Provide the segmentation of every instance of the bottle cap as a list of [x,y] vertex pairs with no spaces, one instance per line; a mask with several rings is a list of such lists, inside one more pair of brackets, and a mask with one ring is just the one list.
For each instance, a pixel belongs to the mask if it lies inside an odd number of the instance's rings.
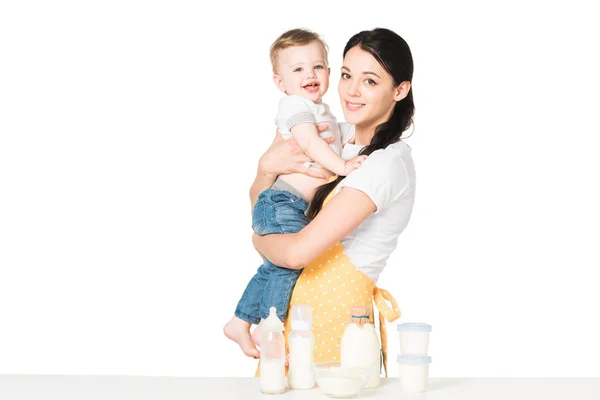
[[280,332],[284,330],[284,326],[280,319],[277,316],[275,307],[270,307],[270,313],[268,318],[264,319],[262,323],[262,328],[263,332]]
[[428,332],[432,331],[432,329],[431,325],[423,323],[405,323],[397,325],[397,330],[400,332]]
[[292,330],[310,330],[312,327],[312,308],[308,305],[293,305],[291,312],[291,326]]
[[351,317],[351,322],[361,326],[368,323],[373,323],[373,310],[372,306],[366,305],[361,306],[353,306],[350,311]]

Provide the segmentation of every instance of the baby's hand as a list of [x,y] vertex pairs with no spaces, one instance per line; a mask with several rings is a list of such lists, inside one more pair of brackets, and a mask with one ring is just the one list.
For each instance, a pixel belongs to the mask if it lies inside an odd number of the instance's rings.
[[343,176],[347,176],[351,172],[356,169],[360,167],[365,160],[367,159],[367,155],[361,155],[355,157],[350,160],[346,161],[345,166],[345,175]]

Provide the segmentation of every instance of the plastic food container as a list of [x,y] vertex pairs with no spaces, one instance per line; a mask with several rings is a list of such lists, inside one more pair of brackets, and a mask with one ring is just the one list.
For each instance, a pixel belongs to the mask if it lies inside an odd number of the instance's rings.
[[402,388],[408,392],[424,392],[427,388],[429,372],[429,365],[431,362],[431,356],[400,355],[396,358],[399,365],[399,374]]
[[424,355],[428,354],[429,334],[432,330],[431,325],[423,323],[404,323],[398,325],[397,329],[399,334],[400,348],[402,355]]

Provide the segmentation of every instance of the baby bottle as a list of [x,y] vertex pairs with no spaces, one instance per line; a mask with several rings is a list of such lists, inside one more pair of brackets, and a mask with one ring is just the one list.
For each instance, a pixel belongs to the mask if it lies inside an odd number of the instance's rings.
[[351,308],[351,320],[349,324],[345,329],[342,337],[340,349],[341,365],[345,367],[354,368],[358,367],[368,369],[368,378],[365,388],[377,388],[380,384],[380,345],[376,330],[372,320],[372,306],[358,306]]
[[292,331],[289,336],[289,340],[290,358],[288,376],[288,384],[291,389],[312,389],[315,383],[315,380],[312,368],[314,348],[314,336],[311,331],[312,325],[312,308],[308,305],[294,305],[291,311],[291,327]]
[[262,332],[260,340],[260,389],[262,393],[277,394],[285,392],[285,361],[286,357],[285,350],[285,339],[283,334],[284,326],[277,316],[275,307],[271,307],[269,316],[261,322],[261,326]]

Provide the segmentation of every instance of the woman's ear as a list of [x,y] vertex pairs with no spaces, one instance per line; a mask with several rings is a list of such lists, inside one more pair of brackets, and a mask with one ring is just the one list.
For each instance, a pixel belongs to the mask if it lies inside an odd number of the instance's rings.
[[396,101],[400,101],[404,99],[408,94],[410,90],[411,86],[411,82],[407,81],[404,81],[393,90],[395,90],[394,99]]
[[281,91],[285,93],[286,93],[285,86],[281,77],[280,76],[275,74],[274,76],[273,74],[273,80],[277,88]]

